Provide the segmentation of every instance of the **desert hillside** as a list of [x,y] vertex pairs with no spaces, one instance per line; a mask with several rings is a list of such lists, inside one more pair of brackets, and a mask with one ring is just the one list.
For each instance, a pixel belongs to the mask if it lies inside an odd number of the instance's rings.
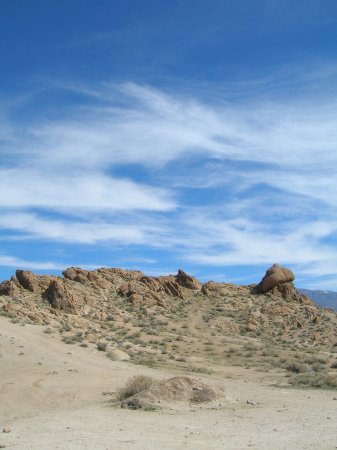
[[336,329],[337,315],[334,311],[316,306],[307,296],[298,293],[293,284],[294,276],[291,271],[276,264],[270,268],[258,285],[240,286],[228,283],[216,283],[212,281],[203,284],[180,269],[177,275],[150,277],[138,271],[102,268],[94,271],[88,271],[78,268],[67,268],[61,277],[35,274],[30,271],[16,270],[16,276],[0,284],[1,314],[14,321],[39,324],[50,328],[45,332],[61,334],[65,342],[84,346],[95,343],[106,351],[123,350],[135,363],[147,359],[154,364],[176,361],[185,358],[214,358],[220,362],[235,359],[237,346],[248,341],[259,347],[277,346],[279,351],[296,351],[310,349],[333,352],[337,341]]
[[[175,276],[149,277],[138,271],[102,268],[95,271],[71,268],[65,270],[62,277],[35,274],[30,271],[17,270],[15,277],[0,284],[1,329],[0,334],[1,389],[0,426],[11,431],[0,436],[0,444],[10,448],[70,449],[93,448],[133,448],[146,449],[155,444],[167,449],[186,448],[270,448],[270,442],[274,443],[273,448],[334,448],[337,395],[337,312],[318,307],[306,296],[298,293],[293,285],[294,273],[275,264],[256,285],[242,286],[226,283],[202,282],[180,270]],[[156,382],[143,398],[151,399],[151,408],[131,412],[128,407],[139,403],[139,396],[126,401],[122,409],[117,393],[131,376],[146,375]],[[186,387],[182,395],[172,392],[177,383]]]

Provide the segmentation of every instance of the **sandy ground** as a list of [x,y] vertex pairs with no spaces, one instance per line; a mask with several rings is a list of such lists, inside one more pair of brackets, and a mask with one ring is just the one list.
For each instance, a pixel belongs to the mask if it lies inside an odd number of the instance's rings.
[[[145,411],[124,410],[111,404],[111,396],[102,393],[113,392],[131,376],[138,374],[150,375],[157,379],[175,376],[177,372],[160,371],[124,362],[114,362],[106,358],[105,354],[94,349],[64,344],[58,337],[44,333],[44,328],[39,326],[11,324],[5,317],[0,317],[0,444],[9,449],[98,449],[150,449],[159,447],[164,449],[243,449],[249,447],[259,449],[337,449],[337,408],[337,391],[308,390],[274,387],[267,373],[262,377],[251,370],[236,367],[226,368],[226,374],[199,375],[193,376],[211,384],[224,385],[228,400],[212,408],[178,405],[171,410]],[[1,432],[6,427],[12,427],[10,434]],[[257,404],[247,404],[248,399]]]

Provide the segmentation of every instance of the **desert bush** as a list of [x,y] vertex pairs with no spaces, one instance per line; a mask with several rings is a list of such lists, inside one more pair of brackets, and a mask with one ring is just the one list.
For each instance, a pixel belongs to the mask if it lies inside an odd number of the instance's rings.
[[157,357],[150,356],[146,354],[142,356],[141,357],[139,353],[138,354],[134,359],[134,363],[138,365],[143,365],[154,368],[157,365],[158,361],[158,357],[156,356]]
[[117,389],[117,396],[119,401],[123,401],[123,400],[132,396],[148,388],[154,383],[154,379],[151,377],[143,375],[139,375],[128,379],[125,386]]
[[317,355],[313,355],[309,357],[305,357],[304,360],[305,363],[310,365],[318,363],[322,364],[326,364],[327,363],[327,359],[323,357],[315,356]]
[[192,366],[188,366],[183,369],[183,370],[187,372],[202,373],[209,374],[213,373],[211,372],[213,371],[205,367],[198,367]]
[[132,334],[127,338],[130,339],[136,339],[141,337],[141,333],[140,332],[136,332]]
[[326,370],[326,365],[321,363],[317,363],[319,362],[315,363],[311,365],[311,369],[312,371],[317,373],[321,372],[325,372]]
[[327,374],[319,374],[310,372],[312,373],[306,373],[296,374],[291,377],[290,382],[293,385],[303,385],[307,386],[327,389],[328,388],[337,388],[337,378],[335,375]]
[[146,330],[146,334],[149,335],[157,335],[156,331],[152,330]]
[[14,318],[9,321],[14,324],[19,323],[20,319],[19,321],[19,318]]
[[293,360],[289,360],[291,361],[287,361],[281,365],[282,368],[287,370],[288,371],[296,373],[303,373],[308,371],[308,367],[306,364]]
[[278,357],[279,355],[277,351],[273,349],[265,349],[262,353],[263,356],[265,356]]
[[330,365],[331,368],[337,368],[337,360],[333,361]]
[[62,340],[64,342],[67,344],[75,344],[76,342],[76,340],[72,337],[63,337]]
[[182,362],[186,362],[186,358],[180,356],[176,358],[175,357],[175,361]]
[[107,343],[103,342],[98,342],[97,345],[97,349],[100,351],[106,351]]
[[244,345],[244,349],[248,350],[249,351],[257,351],[259,350],[259,346],[254,345],[254,344],[249,343]]

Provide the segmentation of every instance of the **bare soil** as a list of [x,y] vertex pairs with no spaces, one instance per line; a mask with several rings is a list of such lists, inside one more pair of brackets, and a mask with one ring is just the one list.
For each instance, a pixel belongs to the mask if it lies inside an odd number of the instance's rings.
[[[156,379],[164,379],[183,374],[176,361],[168,361],[155,369],[125,361],[112,361],[93,344],[83,347],[65,344],[58,333],[45,333],[45,326],[11,323],[6,317],[0,317],[0,444],[9,449],[71,450],[76,449],[147,449],[159,447],[165,449],[241,449],[249,447],[259,449],[337,449],[336,421],[337,417],[337,390],[301,389],[289,386],[285,372],[277,370],[262,371],[255,367],[220,364],[206,362],[211,373],[183,373],[225,389],[227,398],[217,405],[203,406],[184,404],[175,404],[170,408],[151,411],[134,411],[122,409],[114,400],[117,388],[123,385],[129,377],[141,374],[149,375]],[[12,427],[12,432],[4,433],[2,429]]]

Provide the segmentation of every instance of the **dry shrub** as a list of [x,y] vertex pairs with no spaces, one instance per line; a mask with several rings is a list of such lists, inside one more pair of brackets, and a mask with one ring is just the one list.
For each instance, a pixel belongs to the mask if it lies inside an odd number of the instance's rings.
[[121,388],[118,388],[117,393],[118,401],[122,401],[146,389],[152,385],[155,381],[152,377],[143,375],[139,375],[128,379],[125,386]]
[[102,342],[98,342],[97,345],[97,349],[100,351],[106,351],[107,343]]
[[326,358],[314,355],[307,357],[304,358],[304,362],[307,364],[311,365],[316,364],[325,364],[328,362]]
[[335,375],[327,374],[319,374],[310,372],[312,373],[302,373],[296,374],[291,377],[290,382],[293,385],[304,385],[312,387],[322,388],[326,389],[331,388],[337,388],[337,378]]
[[286,362],[281,365],[282,368],[287,370],[288,371],[296,373],[303,373],[308,371],[308,367],[306,364],[292,360],[291,360]]

